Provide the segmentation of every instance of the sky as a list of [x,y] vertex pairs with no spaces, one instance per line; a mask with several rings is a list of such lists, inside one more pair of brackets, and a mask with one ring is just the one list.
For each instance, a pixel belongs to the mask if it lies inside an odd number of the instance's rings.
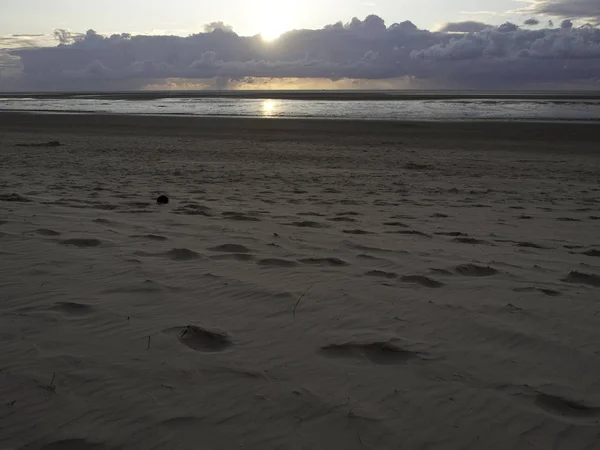
[[215,2],[192,0],[0,0],[0,90],[139,89],[149,85],[201,84],[201,80],[217,80],[219,87],[258,86],[266,80],[305,80],[324,80],[337,86],[342,79],[351,85],[364,86],[364,80],[372,80],[373,85],[389,87],[480,88],[527,88],[534,84],[571,86],[597,84],[600,77],[600,0],[359,0],[222,0]]
[[442,23],[477,18],[490,23],[500,23],[518,15],[506,12],[524,7],[523,2],[512,0],[291,0],[221,0],[217,2],[208,2],[196,0],[51,0],[0,0],[0,34],[48,33],[57,28],[83,31],[93,29],[100,33],[148,33],[155,32],[185,34],[201,31],[206,23],[222,21],[232,26],[236,32],[242,35],[259,34],[273,22],[280,22],[283,28],[320,28],[328,24],[357,17],[363,18],[371,14],[377,15],[389,22],[411,21],[421,28],[431,29]]

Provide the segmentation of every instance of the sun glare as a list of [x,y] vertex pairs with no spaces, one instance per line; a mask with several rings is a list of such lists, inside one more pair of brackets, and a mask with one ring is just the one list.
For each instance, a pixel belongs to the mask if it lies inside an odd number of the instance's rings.
[[292,14],[291,7],[284,2],[277,0],[263,0],[257,8],[257,23],[259,24],[260,34],[263,40],[268,41],[272,41],[276,40],[284,33],[292,28]]

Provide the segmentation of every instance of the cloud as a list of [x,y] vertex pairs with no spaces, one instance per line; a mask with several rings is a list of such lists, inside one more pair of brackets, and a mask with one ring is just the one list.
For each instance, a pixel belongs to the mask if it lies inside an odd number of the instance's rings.
[[540,21],[537,19],[535,18],[531,18],[524,21],[524,25],[529,26],[536,26],[540,24]]
[[408,20],[387,26],[381,17],[371,15],[363,20],[353,19],[346,23],[338,22],[316,30],[296,30],[283,34],[277,41],[265,42],[258,36],[240,36],[221,22],[209,23],[203,32],[184,37],[177,36],[116,34],[103,36],[92,30],[85,33],[73,33],[63,30],[57,30],[53,47],[29,48],[22,46],[4,53],[14,61],[18,58],[21,73],[17,84],[20,89],[40,90],[73,89],[133,89],[171,79],[203,80],[218,79],[221,86],[232,80],[271,79],[361,79],[365,80],[412,79],[428,86],[478,88],[515,88],[538,82],[576,83],[585,80],[597,79],[600,72],[600,30],[591,26],[577,27],[566,19],[560,28],[523,29],[509,22],[496,27],[473,21],[448,24],[436,32],[420,29]]
[[453,33],[470,33],[483,31],[483,30],[492,26],[481,22],[475,21],[463,21],[461,22],[451,22],[447,23],[441,27],[438,31],[442,32]]
[[204,32],[207,33],[211,33],[216,31],[220,31],[233,33],[233,31],[234,31],[232,26],[228,25],[221,21],[217,21],[219,22],[212,22],[204,26]]
[[600,23],[600,0],[525,0],[533,4],[525,11],[552,16],[560,18],[575,19]]

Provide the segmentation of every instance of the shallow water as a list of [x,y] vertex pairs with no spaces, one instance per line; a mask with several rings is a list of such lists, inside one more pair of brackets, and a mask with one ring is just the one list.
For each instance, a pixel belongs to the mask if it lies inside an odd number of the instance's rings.
[[70,112],[93,113],[212,116],[284,118],[361,119],[413,120],[521,120],[544,121],[600,121],[600,99],[583,100],[563,99],[500,99],[496,98],[458,99],[409,99],[387,100],[318,100],[238,98],[161,98],[148,100],[103,98],[0,98],[0,110],[13,110],[47,112]]

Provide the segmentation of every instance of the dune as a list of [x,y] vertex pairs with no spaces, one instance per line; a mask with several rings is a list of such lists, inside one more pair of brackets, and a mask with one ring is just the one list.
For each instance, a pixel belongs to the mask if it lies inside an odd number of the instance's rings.
[[[317,449],[600,449],[600,284],[597,125],[590,123],[436,123],[226,119],[84,115],[33,115],[0,113],[0,449]],[[158,204],[155,199],[168,192],[169,204]]]

